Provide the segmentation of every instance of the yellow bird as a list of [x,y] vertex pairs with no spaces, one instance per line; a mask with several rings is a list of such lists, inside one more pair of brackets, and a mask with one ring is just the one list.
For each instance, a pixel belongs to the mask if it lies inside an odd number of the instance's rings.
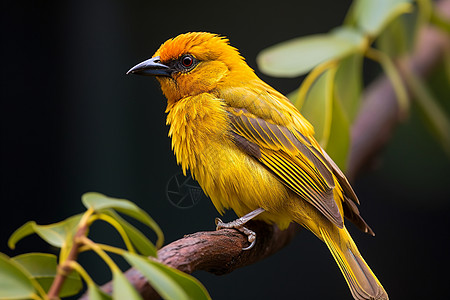
[[237,227],[249,235],[249,241],[254,243],[255,234],[242,226],[253,217],[276,225],[281,229],[287,228],[292,221],[300,224],[312,232],[327,245],[342,272],[355,299],[388,299],[388,295],[361,255],[344,225],[344,215],[364,232],[374,235],[372,230],[361,217],[356,205],[359,201],[345,176],[314,138],[314,128],[283,95],[258,78],[236,49],[230,45],[228,39],[211,33],[194,32],[180,35],[165,42],[151,58],[131,68],[127,73],[155,76],[167,100],[167,123],[170,127],[169,134],[176,157],[185,174],[188,169],[221,214],[226,209],[232,209],[241,218],[226,225],[220,221],[218,227]]

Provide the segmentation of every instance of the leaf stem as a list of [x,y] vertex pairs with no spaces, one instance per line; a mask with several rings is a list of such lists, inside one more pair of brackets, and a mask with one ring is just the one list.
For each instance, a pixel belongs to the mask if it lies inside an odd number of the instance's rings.
[[396,67],[394,63],[389,56],[385,53],[381,51],[374,48],[368,48],[366,52],[365,51],[365,56],[377,62],[381,65],[390,81],[397,97],[397,101],[399,108],[400,116],[404,116],[409,109],[409,105],[408,94],[399,72]]
[[333,101],[334,101],[333,97],[335,90],[335,77],[337,69],[337,65],[333,65],[335,66],[330,67],[327,74],[325,79],[326,81],[326,89],[325,93],[326,101],[326,106],[330,108],[326,110],[325,123],[321,141],[321,145],[325,150],[327,147],[331,130],[332,119],[333,113]]
[[449,22],[442,17],[437,10],[436,7],[434,7],[431,12],[430,19],[430,23],[444,31],[448,34],[450,34],[450,22]]
[[311,87],[318,77],[328,69],[337,65],[337,61],[335,60],[331,60],[323,63],[319,65],[311,71],[308,75],[304,80],[301,85],[298,92],[297,98],[294,103],[298,110],[300,110],[304,102],[306,96]]
[[415,101],[429,123],[434,134],[437,136],[438,140],[442,145],[448,156],[450,156],[450,121],[444,110],[440,105],[421,78],[412,71],[408,71],[400,65],[405,81],[413,95]]
[[48,299],[46,296],[45,291],[44,293],[45,297],[42,297],[42,298],[38,295],[34,293],[30,295],[30,299],[37,300]]
[[81,275],[81,276],[88,285],[92,284],[96,284],[95,283],[93,280],[81,265],[76,261],[68,261],[67,263],[69,267],[70,267]]
[[[117,254],[119,255],[123,255],[126,251],[123,249],[116,247],[104,244],[102,244],[96,243],[99,247],[105,251]],[[134,251],[134,253],[130,251],[128,252],[135,254],[136,254]]]
[[[126,250],[116,247],[104,244],[96,243],[96,245],[97,245],[105,251],[113,253],[120,255],[123,255]],[[90,246],[86,245],[84,245],[79,248],[79,252],[82,252],[92,250]]]
[[85,236],[79,238],[79,242],[87,246],[93,250],[98,255],[102,258],[111,270],[113,272],[120,271],[120,269],[116,264],[104,250],[97,244]]
[[[77,257],[78,257],[79,249],[82,244],[80,244],[79,240],[86,237],[89,227],[89,219],[94,212],[94,210],[88,209],[84,214],[79,222],[77,230],[73,237],[73,242],[71,247],[69,253],[65,256],[60,255],[60,257],[64,257],[64,261],[60,261],[60,264],[58,268],[58,272],[47,294],[48,298],[52,299],[59,299],[59,293],[66,278],[74,269],[70,266],[70,261],[76,261]],[[67,251],[66,247],[62,247],[60,252]]]
[[122,238],[129,252],[134,253],[136,253],[134,248],[126,232],[119,222],[118,222],[112,217],[108,215],[102,213],[98,213],[92,218],[95,220],[99,219],[104,221],[108,223],[114,227],[118,232]]
[[33,299],[42,299],[47,300],[52,298],[49,298],[45,291],[39,283],[33,277],[33,280],[31,280],[34,287],[40,295],[40,296],[35,294],[35,295],[32,296]]

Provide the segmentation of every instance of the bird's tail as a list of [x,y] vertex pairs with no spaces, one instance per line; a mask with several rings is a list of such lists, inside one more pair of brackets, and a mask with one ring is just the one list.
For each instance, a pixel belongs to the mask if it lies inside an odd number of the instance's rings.
[[333,228],[332,232],[327,231],[325,228],[320,228],[320,232],[323,240],[325,242],[337,263],[349,287],[354,298],[359,300],[362,299],[385,300],[389,299],[387,294],[383,287],[362,257],[348,232],[345,227],[343,229]]

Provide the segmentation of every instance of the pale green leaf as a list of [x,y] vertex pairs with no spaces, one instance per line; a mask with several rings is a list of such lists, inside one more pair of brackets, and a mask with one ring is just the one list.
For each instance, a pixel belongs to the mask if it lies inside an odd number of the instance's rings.
[[344,112],[348,120],[352,123],[355,118],[359,109],[362,86],[362,70],[363,56],[359,54],[355,54],[350,56],[349,56],[340,61],[335,78],[335,96],[341,104]]
[[148,280],[150,284],[158,293],[161,297],[167,300],[177,299],[178,300],[188,300],[189,298],[183,289],[167,274],[154,266],[154,265],[149,259],[128,253],[124,253],[124,257],[128,262],[132,266],[139,270]]
[[154,261],[154,266],[165,272],[185,290],[191,300],[203,300],[201,299],[207,300],[211,299],[211,298],[208,292],[201,282],[200,282],[195,278],[183,272],[169,267],[163,264]]
[[112,217],[122,226],[129,238],[133,244],[142,255],[157,257],[157,252],[156,248],[150,240],[143,234],[137,229],[125,220],[112,210],[107,209],[102,212]]
[[291,103],[295,104],[297,101],[299,93],[299,88],[298,88],[294,90],[285,96],[290,100]]
[[430,21],[432,13],[433,13],[433,0],[414,0],[417,4],[417,8],[418,18],[417,23],[418,27],[424,26],[424,25]]
[[318,65],[326,61],[338,59],[356,52],[362,52],[366,46],[364,36],[354,29],[347,27],[339,27],[326,34],[320,34],[301,37],[283,42],[265,49],[258,55],[257,60],[258,65],[262,72],[272,76],[287,77],[295,77],[305,74]]
[[111,300],[112,298],[111,296],[105,293],[100,289],[93,283],[88,283],[88,289],[87,293],[88,295],[88,299],[93,300]]
[[142,298],[136,290],[130,283],[120,270],[113,270],[113,284],[112,282],[113,288],[113,299],[117,299],[117,300],[121,299],[134,300],[142,300]]
[[178,270],[173,269],[165,265],[142,256],[130,253],[125,253],[124,257],[130,264],[141,272],[147,279],[152,286],[158,293],[163,298],[167,300],[195,300],[210,299],[210,296],[202,284],[196,279]]
[[28,278],[28,274],[22,269],[20,265],[15,262],[11,260],[4,254],[0,253],[0,300],[7,299],[25,299],[36,298],[35,288],[34,287],[31,279]]
[[417,34],[418,29],[419,29],[417,25],[418,21],[418,14],[416,10],[414,13],[401,15],[390,23],[377,38],[376,43],[378,48],[392,57],[398,57],[405,54],[412,52]]
[[63,221],[56,223],[48,225],[37,225],[35,221],[30,221],[25,224],[16,230],[11,236],[8,242],[10,248],[14,249],[18,241],[31,234],[35,233],[37,234],[48,243],[56,247],[60,248],[68,243],[71,243],[71,240],[77,228],[79,222],[81,218],[80,214],[71,217]]
[[404,72],[405,77],[409,88],[414,96],[415,101],[422,113],[432,132],[441,144],[446,153],[450,156],[450,118],[445,112],[444,108],[442,107],[423,81],[413,72]]
[[340,102],[336,98],[333,101],[331,129],[330,132],[330,136],[327,144],[326,151],[333,160],[339,167],[344,173],[347,166],[347,162],[348,154],[350,143],[350,124],[345,114]]
[[[450,34],[450,22],[448,18],[435,6],[430,12],[430,17],[429,15],[430,23],[433,25],[437,27],[448,34]],[[426,2],[427,1],[423,0],[425,1],[419,1],[421,2]]]
[[[21,265],[42,287],[46,291],[48,291],[53,281],[57,274],[57,258],[55,255],[43,253],[26,253],[12,258],[12,260]],[[75,272],[71,272],[66,278],[59,294],[60,297],[68,297],[77,294],[82,288],[82,283],[79,275]]]
[[105,209],[111,208],[119,212],[134,218],[145,224],[154,230],[157,236],[157,248],[161,247],[164,241],[164,237],[162,232],[160,228],[157,224],[147,213],[132,202],[124,199],[120,199],[109,197],[99,193],[91,192],[83,195],[82,197],[82,201],[86,208],[92,208],[96,211],[100,212]]
[[404,115],[408,112],[410,104],[409,99],[408,93],[399,71],[393,60],[385,53],[377,49],[373,48],[369,48],[365,55],[369,58],[379,62],[390,81],[395,93],[400,115]]
[[365,42],[366,42],[363,35],[357,30],[351,27],[347,26],[342,26],[332,29],[329,33],[330,35],[343,41],[345,41],[350,44],[355,48],[350,52],[353,53],[354,51],[361,50],[365,46]]
[[332,116],[333,83],[335,71],[329,70],[318,77],[308,92],[301,108],[297,107],[303,115],[314,127],[316,140],[320,143],[322,147],[326,148],[329,136]]
[[355,9],[357,6],[357,0],[353,0],[348,10],[344,19],[343,25],[351,27],[355,27],[357,23],[357,19],[355,15]]
[[360,29],[367,34],[373,37],[377,36],[393,19],[402,14],[412,11],[413,7],[410,0],[356,0],[352,8],[352,16],[347,19],[353,20]]
[[35,233],[34,226],[37,224],[33,221],[29,221],[14,231],[8,241],[8,245],[11,249],[15,249],[15,247],[18,241],[19,241],[25,237],[34,233]]

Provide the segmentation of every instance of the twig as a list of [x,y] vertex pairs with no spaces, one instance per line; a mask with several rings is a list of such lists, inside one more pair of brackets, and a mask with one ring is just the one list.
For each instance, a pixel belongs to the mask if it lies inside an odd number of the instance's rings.
[[56,276],[47,294],[49,299],[53,300],[60,299],[58,296],[64,282],[69,274],[73,271],[73,267],[70,264],[70,262],[78,260],[77,259],[80,247],[83,245],[79,240],[82,237],[86,237],[88,230],[89,226],[84,223],[84,224],[80,226],[74,235],[73,240],[74,242],[66,259],[64,263],[58,267],[58,271]]

